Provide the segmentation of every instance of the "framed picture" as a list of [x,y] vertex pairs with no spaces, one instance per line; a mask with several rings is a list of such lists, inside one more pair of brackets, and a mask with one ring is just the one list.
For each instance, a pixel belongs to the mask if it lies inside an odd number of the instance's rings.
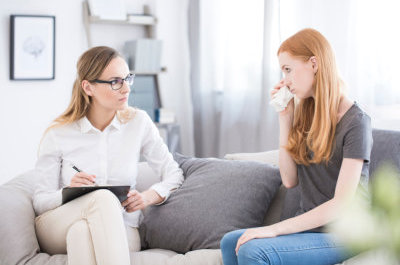
[[55,16],[20,15],[10,15],[10,80],[53,80],[55,77]]

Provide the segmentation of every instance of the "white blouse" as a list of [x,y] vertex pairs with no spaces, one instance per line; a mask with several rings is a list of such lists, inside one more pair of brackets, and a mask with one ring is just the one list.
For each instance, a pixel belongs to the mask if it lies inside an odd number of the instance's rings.
[[[167,198],[172,190],[178,188],[183,182],[183,176],[182,171],[174,160],[159,134],[158,130],[146,112],[140,110],[136,110],[134,117],[126,123],[121,123],[116,115],[109,126],[102,131],[92,126],[86,117],[70,124],[50,129],[44,136],[40,145],[37,163],[35,168],[39,178],[35,190],[33,198],[33,203],[36,214],[40,215],[61,205],[62,201],[62,188],[69,185],[72,177],[77,173],[71,166],[75,166],[86,173],[96,175],[96,182],[101,185],[129,185],[135,190],[139,159],[142,155],[154,171],[161,176],[162,181],[153,185],[151,189],[155,190],[161,197]],[[123,211],[125,223],[133,227],[138,227],[141,215],[141,210],[130,213]]]

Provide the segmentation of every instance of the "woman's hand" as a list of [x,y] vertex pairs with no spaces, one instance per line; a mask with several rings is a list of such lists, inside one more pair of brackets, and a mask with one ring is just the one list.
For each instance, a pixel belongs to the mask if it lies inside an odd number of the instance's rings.
[[247,229],[238,240],[237,243],[235,250],[237,256],[240,246],[253,239],[258,238],[270,238],[278,236],[278,235],[273,226],[264,226],[266,227],[262,227]]
[[149,194],[145,192],[141,193],[136,190],[130,190],[128,194],[128,199],[127,199],[123,202],[122,203],[123,208],[124,206],[126,212],[133,212],[139,210],[141,210],[152,204],[150,196],[147,195]]
[[95,175],[88,174],[84,172],[77,172],[72,178],[70,183],[70,187],[79,187],[89,185],[94,185],[96,177]]
[[[287,121],[292,121],[294,114],[294,99],[291,99],[288,104],[286,108],[283,111],[279,112],[279,115],[280,119],[289,120]],[[283,78],[278,84],[274,86],[270,93],[270,98],[272,99],[277,92],[283,87],[288,86],[288,85]]]

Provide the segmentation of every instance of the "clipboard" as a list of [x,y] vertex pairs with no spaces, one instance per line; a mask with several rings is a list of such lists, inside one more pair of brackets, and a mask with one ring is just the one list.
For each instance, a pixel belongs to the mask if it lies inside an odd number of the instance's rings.
[[106,189],[110,191],[114,194],[116,195],[120,202],[122,202],[127,199],[127,195],[130,189],[130,186],[125,185],[121,186],[108,186],[104,185],[106,186],[93,186],[71,187],[66,187],[62,189],[62,204],[64,204],[74,199],[91,192],[94,191],[102,189]]

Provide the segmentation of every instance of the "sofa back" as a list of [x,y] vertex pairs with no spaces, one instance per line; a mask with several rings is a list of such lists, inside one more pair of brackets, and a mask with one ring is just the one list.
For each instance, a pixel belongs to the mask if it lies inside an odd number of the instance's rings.
[[373,145],[371,154],[370,165],[370,174],[371,180],[374,178],[376,171],[381,165],[385,163],[389,163],[396,167],[400,172],[400,131],[396,131],[373,129]]
[[[392,131],[373,129],[373,145],[370,164],[370,175],[372,180],[375,172],[383,162],[387,162],[392,163],[400,172],[400,131]],[[298,208],[299,204],[299,195],[298,188],[288,190],[282,186],[271,204],[265,220],[265,224],[270,224],[279,221],[279,216],[282,220],[294,215]],[[139,162],[137,185],[137,190],[142,191],[147,189],[155,183],[161,181],[160,176],[156,175],[146,162]],[[226,156],[227,159],[248,160],[253,160],[266,162],[272,164],[278,164],[278,150],[259,153],[231,154]],[[32,172],[28,172],[13,179],[7,183],[2,185],[4,187],[12,187],[25,192],[28,196],[32,196],[34,183],[35,180],[32,176]]]

